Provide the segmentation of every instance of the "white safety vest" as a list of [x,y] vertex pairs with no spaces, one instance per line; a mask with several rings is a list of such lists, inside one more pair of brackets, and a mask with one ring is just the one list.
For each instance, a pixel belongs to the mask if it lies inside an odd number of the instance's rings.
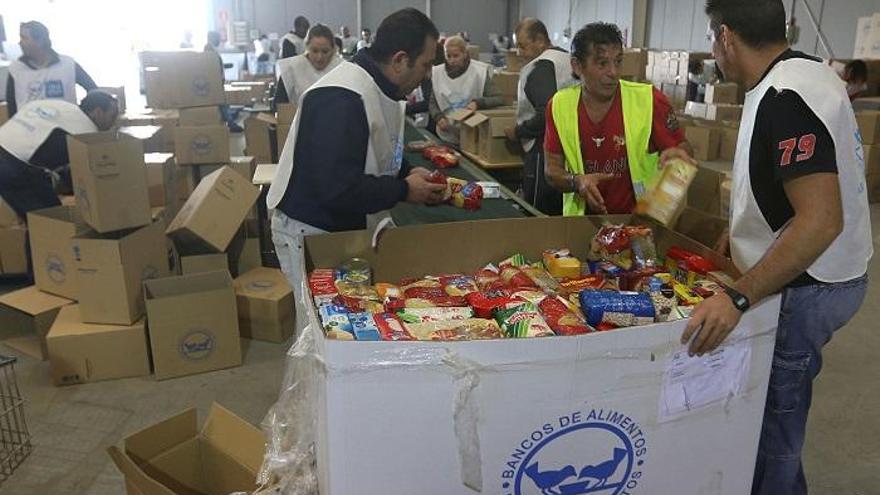
[[[574,80],[571,67],[571,55],[567,52],[556,49],[547,49],[539,56],[524,66],[521,70],[518,82],[517,95],[517,123],[521,124],[531,119],[535,116],[536,112],[535,108],[526,96],[525,91],[526,83],[530,74],[534,69],[536,63],[541,60],[550,60],[553,64],[556,77],[556,81],[557,91],[572,84]],[[531,150],[535,143],[535,139],[527,139],[522,142],[523,149],[527,152]]]
[[[376,176],[396,176],[399,172],[402,164],[404,144],[405,102],[392,99],[385,95],[368,72],[355,63],[343,62],[306,91],[304,95],[318,88],[331,87],[338,87],[350,90],[360,95],[363,101],[370,133],[370,137],[364,167],[364,174]],[[267,197],[267,206],[271,209],[277,207],[286,192],[291,179],[294,160],[293,156],[300,123],[302,109],[296,115],[280,156],[278,167]],[[389,216],[388,211],[368,216],[368,228],[372,229],[384,218]]]
[[771,87],[779,91],[788,89],[796,92],[812,110],[828,130],[834,141],[844,218],[844,229],[831,245],[807,270],[808,275],[822,282],[832,283],[850,280],[864,274],[873,252],[871,230],[865,180],[864,154],[857,124],[843,84],[833,70],[823,64],[805,59],[788,59],[778,63],[757,86],[746,94],[734,163],[731,197],[730,240],[733,261],[740,271],[746,272],[759,262],[783,230],[773,231],[766,221],[755,198],[750,179],[750,159],[751,143],[759,104]]
[[305,39],[300,37],[294,33],[288,31],[282,38],[282,48],[283,46],[283,41],[286,40],[291,42],[295,46],[296,50],[296,55],[301,55],[305,53]]
[[58,55],[59,61],[43,68],[33,69],[19,59],[10,63],[9,72],[14,80],[16,104],[19,107],[30,101],[51,99],[60,99],[72,103],[76,103],[76,94],[75,90],[76,78],[76,63],[72,58],[64,55]]
[[[432,70],[432,82],[434,95],[440,110],[445,114],[465,107],[473,100],[482,97],[486,82],[489,75],[489,65],[479,61],[471,60],[469,67],[463,74],[454,79],[449,77],[445,64],[434,66]],[[450,121],[450,127],[448,131],[443,131],[437,127],[437,133],[440,138],[451,143],[458,144],[460,140],[460,129]]]
[[47,139],[53,130],[60,128],[70,134],[78,134],[94,132],[98,130],[93,122],[77,105],[61,100],[40,100],[27,103],[23,106],[19,107],[17,113],[8,121],[0,127],[0,146],[21,161],[28,163],[36,151]]
[[305,54],[294,56],[279,60],[276,64],[276,71],[279,75],[279,79],[283,83],[290,101],[298,104],[299,100],[303,93],[325,75],[339,65],[342,60],[334,56],[324,70],[319,71],[314,67]]

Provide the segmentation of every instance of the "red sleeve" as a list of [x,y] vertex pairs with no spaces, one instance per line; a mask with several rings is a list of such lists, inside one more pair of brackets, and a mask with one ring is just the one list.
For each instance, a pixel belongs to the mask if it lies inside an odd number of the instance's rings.
[[545,114],[545,125],[544,148],[545,152],[556,154],[564,154],[560,138],[553,119],[552,106],[552,99],[547,102]]
[[651,139],[653,151],[660,151],[677,146],[685,140],[684,131],[680,126],[670,102],[664,94],[655,87],[653,93],[654,99],[652,133]]

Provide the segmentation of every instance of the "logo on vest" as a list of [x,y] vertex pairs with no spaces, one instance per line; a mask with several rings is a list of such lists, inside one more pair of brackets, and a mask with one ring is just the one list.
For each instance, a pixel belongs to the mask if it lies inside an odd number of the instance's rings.
[[42,81],[32,81],[28,83],[26,88],[28,101],[43,99],[44,86]]
[[203,76],[197,76],[192,80],[191,89],[194,95],[203,97],[209,95],[211,87],[209,80]]
[[32,118],[52,121],[56,120],[59,115],[59,111],[57,109],[43,106],[36,104],[28,109],[27,115]]
[[645,436],[638,423],[624,413],[606,409],[592,409],[588,411],[575,411],[546,423],[526,436],[511,453],[501,475],[502,495],[579,495],[590,494],[613,495],[631,495],[638,486],[643,474],[642,469],[647,451]]
[[212,333],[207,330],[197,329],[185,335],[179,342],[179,353],[186,359],[192,361],[196,361],[204,359],[210,356],[213,352],[215,345],[215,339]]
[[64,88],[62,82],[59,80],[48,80],[44,83],[44,87],[46,98],[64,98]]
[[60,284],[65,282],[66,278],[66,272],[64,263],[58,255],[51,252],[46,258],[45,263],[45,267],[46,273],[51,281]]
[[190,148],[193,153],[197,155],[205,155],[210,154],[213,148],[213,144],[210,137],[206,135],[198,135],[191,140],[190,144]]

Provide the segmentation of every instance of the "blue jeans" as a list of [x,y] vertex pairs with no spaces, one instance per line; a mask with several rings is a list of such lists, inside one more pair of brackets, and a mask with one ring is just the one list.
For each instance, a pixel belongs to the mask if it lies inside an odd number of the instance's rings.
[[813,381],[822,368],[822,349],[830,340],[834,332],[842,327],[851,319],[861,306],[867,290],[867,277],[863,276],[850,281],[831,284],[821,284],[785,289],[783,293],[777,336],[751,495],[806,495],[807,489],[801,458],[805,438],[808,413],[811,405]]

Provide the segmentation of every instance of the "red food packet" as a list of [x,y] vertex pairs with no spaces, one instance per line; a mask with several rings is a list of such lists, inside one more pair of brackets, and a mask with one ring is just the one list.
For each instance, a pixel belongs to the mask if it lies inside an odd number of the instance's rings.
[[548,296],[542,300],[538,306],[547,323],[556,334],[562,336],[579,335],[592,332],[590,328],[576,313],[569,310],[568,306],[561,300],[557,297]]
[[379,330],[382,340],[391,341],[409,341],[416,340],[410,333],[396,315],[389,313],[380,313],[373,316],[375,322]]
[[482,290],[486,290],[501,285],[500,271],[494,265],[490,264],[478,271],[475,277],[478,288]]
[[444,287],[446,293],[451,296],[466,296],[471,293],[479,291],[476,281],[473,277],[465,275],[455,275],[453,276],[449,276],[441,277],[441,283]]
[[426,181],[437,184],[446,185],[447,183],[447,176],[438,170],[435,170],[426,176]]
[[585,289],[600,289],[604,288],[606,284],[605,276],[598,274],[593,275],[588,275],[573,279],[570,279],[560,282],[561,291],[570,294],[575,294]]
[[508,266],[501,270],[501,278],[505,285],[510,288],[526,288],[537,287],[533,280],[528,275],[518,268],[513,266]]
[[510,293],[504,289],[497,289],[482,293],[478,292],[472,293],[467,296],[467,304],[473,308],[475,317],[491,319],[495,309],[504,306],[512,301]]

